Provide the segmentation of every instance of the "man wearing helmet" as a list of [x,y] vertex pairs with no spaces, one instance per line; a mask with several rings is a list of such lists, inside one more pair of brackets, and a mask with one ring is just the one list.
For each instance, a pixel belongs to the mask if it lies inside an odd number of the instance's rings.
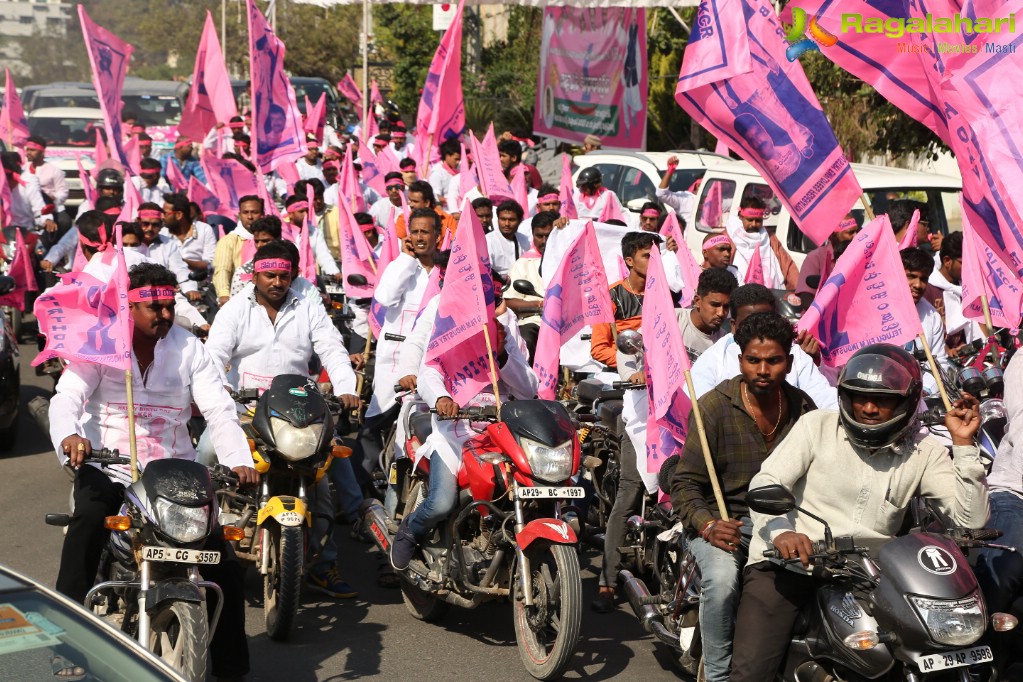
[[[803,416],[752,479],[750,490],[777,483],[792,491],[801,510],[780,517],[752,513],[754,528],[735,630],[731,682],[772,681],[786,652],[792,629],[803,606],[815,596],[815,582],[807,571],[813,541],[823,540],[823,526],[809,517],[814,514],[827,521],[835,537],[850,536],[873,553],[893,537],[902,524],[907,507],[915,495],[932,500],[958,527],[982,528],[988,518],[989,506],[985,469],[974,441],[980,422],[977,399],[970,397],[957,401],[944,420],[952,441],[952,458],[944,446],[918,429],[917,409],[923,389],[919,365],[908,351],[888,344],[874,344],[855,353],[839,375],[839,411],[816,411]],[[784,567],[766,560],[763,552],[773,545],[782,559],[799,558],[801,562]]]
[[[117,207],[123,206],[124,178],[122,172],[113,167],[104,167],[96,177],[97,193],[96,200],[107,198],[115,202]],[[70,261],[72,259],[79,241],[78,227],[72,227],[46,253],[39,266],[45,271],[50,271],[66,258]],[[77,215],[81,215],[96,208],[87,198],[79,207]],[[119,208],[109,207],[104,212],[108,211],[115,216],[120,213]]]
[[615,194],[603,186],[601,171],[595,167],[589,167],[581,170],[576,180],[576,190],[573,195],[573,202],[576,208],[578,219],[599,219],[605,212],[606,205],[610,202],[617,204],[618,210],[624,216],[626,212]]

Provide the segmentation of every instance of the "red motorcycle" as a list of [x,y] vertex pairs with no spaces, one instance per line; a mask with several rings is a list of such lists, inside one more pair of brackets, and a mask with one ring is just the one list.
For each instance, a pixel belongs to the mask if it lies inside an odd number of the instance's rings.
[[[580,465],[580,447],[575,424],[564,406],[556,401],[526,400],[507,402],[501,407],[465,408],[454,418],[470,421],[478,433],[465,443],[458,475],[459,500],[450,516],[430,532],[420,551],[401,575],[403,600],[413,617],[429,622],[439,620],[452,605],[473,609],[484,601],[499,599],[511,600],[517,643],[526,670],[535,678],[545,680],[562,675],[578,642],[582,609],[581,581],[574,530],[560,518],[567,500],[583,499],[583,488],[571,485]],[[429,460],[422,458],[413,469],[409,459],[403,477],[399,475],[399,510],[408,516],[426,497],[429,484]],[[389,553],[394,529],[401,517],[389,520],[379,502],[368,501],[364,523],[381,550]],[[410,416],[407,449],[426,440],[432,428],[431,413],[422,412]]]

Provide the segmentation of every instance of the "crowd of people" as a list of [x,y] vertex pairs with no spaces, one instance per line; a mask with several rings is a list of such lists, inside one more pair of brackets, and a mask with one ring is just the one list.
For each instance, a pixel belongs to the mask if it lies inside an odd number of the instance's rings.
[[[442,281],[460,214],[471,210],[482,225],[497,291],[495,355],[502,397],[533,398],[538,387],[533,365],[547,285],[569,243],[589,219],[620,230],[620,273],[607,273],[615,323],[593,325],[589,341],[563,349],[562,362],[578,376],[604,373],[633,384],[646,383],[643,354],[627,355],[614,345],[617,333],[641,328],[650,253],[689,248],[661,231],[672,212],[683,229],[697,197],[667,189],[669,175],[637,215],[625,208],[592,165],[577,173],[570,198],[560,191],[560,181],[525,162],[531,143],[507,132],[497,145],[505,177],[525,176],[527,201],[463,189],[460,141],[443,141],[430,167],[417,167],[401,120],[380,120],[380,134],[364,141],[329,128],[288,171],[268,175],[259,192],[238,197],[236,215],[207,214],[184,193],[170,191],[168,173],[207,182],[198,155],[235,160],[254,173],[246,119],[239,117],[213,129],[205,140],[179,140],[164,158],[142,157],[138,174],[110,160],[95,172],[95,199],[80,205],[72,222],[64,176],[46,158],[46,141],[31,137],[23,152],[5,151],[2,160],[11,194],[11,224],[25,231],[43,273],[81,270],[109,282],[116,223],[120,224],[128,272],[139,465],[170,455],[230,466],[243,483],[258,480],[229,391],[267,388],[274,377],[321,367],[345,410],[362,411],[361,427],[350,435],[356,455],[336,461],[316,490],[317,505],[354,523],[390,429],[401,428],[402,394],[413,390],[442,416],[459,411],[436,367],[422,361],[437,316],[436,269]],[[818,341],[779,314],[777,289],[811,299],[863,224],[853,213],[799,266],[764,225],[769,203],[753,196],[744,198],[726,228],[703,239],[700,280],[689,301],[676,300],[677,322],[692,365],[693,383],[729,516],[719,514],[699,439],[687,439],[669,493],[704,579],[700,611],[706,680],[773,680],[801,606],[813,595],[812,578],[798,567],[780,568],[763,557],[768,546],[806,566],[820,527],[750,513],[744,498],[749,488],[779,482],[795,492],[800,507],[829,521],[835,531],[878,546],[897,533],[913,495],[929,497],[962,527],[994,526],[1018,538],[1023,450],[1022,360],[1015,356],[1005,373],[1008,432],[989,476],[973,440],[980,422],[977,401],[967,396],[947,412],[950,449],[920,430],[916,415],[923,396],[938,389],[909,348],[876,344],[858,351],[839,373],[822,363]],[[115,512],[126,471],[83,465],[92,447],[127,447],[124,374],[74,361],[64,367],[51,406],[50,433],[61,464],[75,468],[74,511],[61,558],[57,589],[80,601],[92,584],[104,539],[103,516]],[[950,353],[986,333],[962,311],[962,234],[929,238],[925,205],[916,245],[900,251],[906,279],[936,364],[947,368]],[[603,566],[593,608],[602,614],[616,608],[624,524],[656,484],[646,470],[647,393],[633,390],[625,397],[621,482],[606,528]],[[350,286],[340,267],[339,202],[347,202],[375,257],[393,232],[401,251],[380,273],[370,302],[350,302],[356,317],[346,339],[326,312],[324,284]],[[433,465],[429,495],[416,512],[403,518],[390,557],[395,571],[405,570],[427,532],[454,506],[464,428],[452,420],[430,436]],[[211,647],[213,676],[230,680],[249,673],[238,563],[226,561],[209,576],[224,587],[225,610]],[[384,196],[360,180],[358,195],[345,195],[338,178],[346,154],[357,172],[360,143],[390,149],[400,160],[400,170],[386,175]],[[985,551],[976,566],[991,611],[1007,609],[1019,592],[1023,561]],[[310,587],[339,599],[358,594],[343,576],[337,549],[330,539],[306,578]],[[888,218],[901,244],[918,203],[900,198],[889,203]],[[195,449],[186,427],[195,403],[207,423]],[[673,257],[665,261],[672,290],[681,300],[683,280]],[[218,309],[211,323],[202,312],[203,287],[211,288]],[[123,221],[126,190],[141,195],[136,214]],[[745,283],[754,255],[763,268],[764,284]],[[359,396],[357,374],[373,362],[373,383]],[[470,404],[491,404],[495,396],[484,391]],[[380,584],[396,586],[397,576],[384,570]],[[577,220],[563,216],[564,202],[572,201]],[[128,125],[126,131],[142,140],[145,130]]]

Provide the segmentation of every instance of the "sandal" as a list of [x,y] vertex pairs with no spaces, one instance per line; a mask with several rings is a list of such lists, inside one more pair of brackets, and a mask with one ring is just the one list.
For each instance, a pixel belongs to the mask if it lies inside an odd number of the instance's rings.
[[87,673],[84,668],[73,663],[66,658],[60,655],[54,655],[51,660],[51,668],[53,676],[59,680],[66,682],[78,682],[85,679]]

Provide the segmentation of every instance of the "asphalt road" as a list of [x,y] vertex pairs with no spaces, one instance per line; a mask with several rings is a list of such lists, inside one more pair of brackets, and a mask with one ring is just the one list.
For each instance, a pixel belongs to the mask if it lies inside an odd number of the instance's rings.
[[[336,531],[344,577],[361,592],[357,599],[323,600],[316,592],[307,592],[290,642],[277,644],[266,637],[262,609],[262,587],[257,572],[250,568],[246,574],[247,624],[252,671],[248,680],[329,681],[366,678],[427,682],[433,680],[530,680],[520,663],[514,635],[510,605],[496,601],[472,610],[453,608],[439,625],[416,621],[406,610],[397,589],[382,589],[375,585],[378,557],[370,546],[350,539],[348,526],[340,526]],[[22,385],[20,427],[17,440],[10,452],[0,453],[0,562],[52,587],[57,574],[62,535],[59,529],[44,525],[45,512],[66,512],[70,481],[58,466],[48,438],[30,416],[25,405],[34,397],[51,395],[52,380],[38,378],[28,363],[36,353],[34,344],[22,346]],[[681,677],[674,672],[670,651],[647,636],[625,603],[612,614],[598,615],[587,604],[596,594],[600,555],[588,548],[581,557],[585,605],[581,640],[566,679],[587,679],[595,682],[611,679],[673,680]]]

